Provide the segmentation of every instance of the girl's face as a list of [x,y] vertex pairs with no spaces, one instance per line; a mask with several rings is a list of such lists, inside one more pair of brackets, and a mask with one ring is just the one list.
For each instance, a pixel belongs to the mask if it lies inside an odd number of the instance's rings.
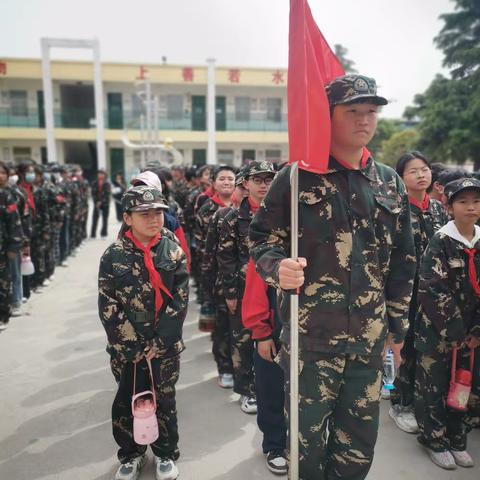
[[409,161],[404,169],[403,178],[408,191],[410,192],[415,191],[426,191],[430,187],[432,180],[432,176],[431,171],[427,164],[423,160],[415,158],[415,159]]
[[448,211],[451,217],[452,217],[459,222],[467,225],[471,223],[472,227],[480,218],[480,192],[477,190],[466,190],[459,193],[453,198],[453,202],[448,205]]
[[7,184],[8,178],[8,171],[2,167],[0,167],[0,186],[3,186]]
[[142,242],[148,242],[158,233],[159,233],[164,223],[164,216],[163,209],[150,209],[143,211],[139,211],[128,213],[124,213],[123,217],[126,224],[131,227],[134,236]]

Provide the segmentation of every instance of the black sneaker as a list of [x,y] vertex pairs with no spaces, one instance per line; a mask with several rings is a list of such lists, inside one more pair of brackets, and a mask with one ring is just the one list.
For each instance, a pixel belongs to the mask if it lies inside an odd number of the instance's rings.
[[266,464],[268,469],[273,473],[277,475],[286,475],[288,471],[287,461],[284,453],[282,452],[271,451],[267,453],[266,460]]

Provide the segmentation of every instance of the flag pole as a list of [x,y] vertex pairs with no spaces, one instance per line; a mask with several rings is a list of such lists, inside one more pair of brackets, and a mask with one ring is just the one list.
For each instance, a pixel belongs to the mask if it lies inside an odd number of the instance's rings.
[[[290,427],[289,431],[290,443],[289,480],[299,480],[299,406],[298,402],[299,398],[298,386],[299,372],[299,359],[298,324],[299,288],[295,293],[291,295],[290,302],[290,405]],[[298,161],[291,165],[290,179],[291,189],[291,258],[298,259]]]

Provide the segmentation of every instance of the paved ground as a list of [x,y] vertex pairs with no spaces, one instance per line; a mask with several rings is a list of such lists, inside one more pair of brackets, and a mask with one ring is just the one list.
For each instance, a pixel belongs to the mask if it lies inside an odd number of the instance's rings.
[[[0,480],[107,480],[112,478],[116,467],[116,447],[111,436],[110,409],[114,393],[114,382],[108,367],[104,334],[96,311],[96,280],[99,257],[109,243],[103,240],[88,242],[68,267],[57,270],[55,281],[42,294],[34,295],[29,305],[30,315],[12,319],[10,327],[0,335]],[[182,457],[179,466],[182,480],[251,480],[276,478],[266,470],[260,448],[261,440],[254,417],[243,414],[239,409],[236,396],[216,386],[215,370],[208,336],[198,332],[196,325],[198,308],[192,303],[185,327],[186,350],[182,359],[182,370],[177,393]],[[431,464],[413,437],[396,430],[387,416],[387,403],[382,404],[381,428],[374,464],[368,479],[375,480],[387,478],[391,480],[410,479],[463,480],[480,478],[480,468],[445,472]],[[470,435],[470,450],[480,466],[480,430]],[[151,461],[142,473],[141,480],[154,479]]]

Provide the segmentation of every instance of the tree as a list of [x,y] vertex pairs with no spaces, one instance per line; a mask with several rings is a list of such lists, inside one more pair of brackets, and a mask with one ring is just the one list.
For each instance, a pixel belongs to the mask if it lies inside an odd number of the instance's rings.
[[382,144],[387,140],[394,134],[402,130],[402,124],[400,120],[388,119],[383,118],[379,119],[375,135],[371,142],[369,143],[368,148],[375,158],[381,158]]
[[473,76],[479,72],[480,60],[480,0],[456,0],[455,12],[443,14],[440,17],[445,23],[439,34],[435,39],[436,45],[443,51],[445,56],[443,64],[447,67],[453,68],[452,75],[455,79]]
[[382,145],[382,151],[379,159],[381,162],[394,167],[401,155],[418,148],[418,143],[419,137],[417,132],[413,129],[407,129],[393,134],[389,139],[384,141]]
[[347,57],[348,53],[348,49],[340,44],[335,44],[334,47],[335,54],[339,60],[347,74],[351,74],[358,73],[354,66],[355,62],[351,60]]

